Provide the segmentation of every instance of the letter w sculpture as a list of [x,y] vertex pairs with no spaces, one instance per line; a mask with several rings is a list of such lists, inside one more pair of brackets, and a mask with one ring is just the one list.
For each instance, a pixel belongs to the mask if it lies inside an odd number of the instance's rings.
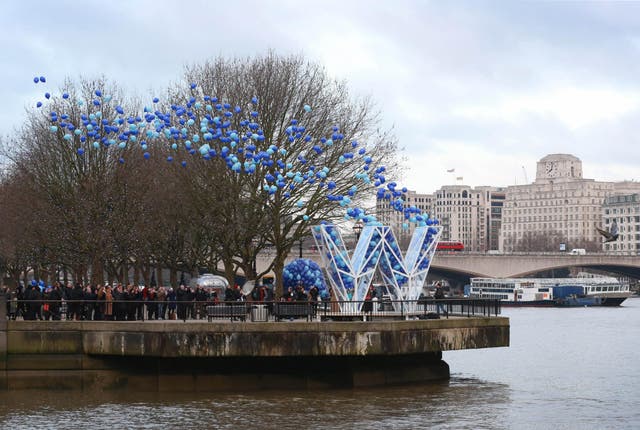
[[407,300],[409,307],[414,306],[423,288],[442,228],[436,225],[416,227],[406,254],[404,257],[390,227],[370,224],[364,227],[352,256],[350,256],[338,229],[329,223],[312,227],[314,240],[319,251],[336,299],[341,302],[341,311],[361,311],[367,291],[376,273],[380,274],[389,290],[394,308],[400,306],[399,301]]

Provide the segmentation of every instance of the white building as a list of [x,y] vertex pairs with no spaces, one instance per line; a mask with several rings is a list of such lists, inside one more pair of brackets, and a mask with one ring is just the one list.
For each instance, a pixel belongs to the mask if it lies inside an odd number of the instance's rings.
[[[474,188],[464,185],[446,185],[436,191],[434,202],[434,215],[440,222],[443,228],[441,240],[446,241],[461,241],[467,251],[484,252],[491,249],[497,249],[497,245],[501,222],[502,202],[504,198],[504,193],[502,189],[488,186],[481,186]],[[492,238],[496,247],[492,248]]]
[[[549,154],[537,162],[536,178],[533,183],[502,188],[487,186],[472,187],[464,185],[444,185],[433,194],[421,194],[414,191],[408,191],[402,195],[405,206],[415,206],[424,213],[439,220],[443,228],[441,241],[462,241],[466,250],[482,252],[496,250],[507,252],[520,251],[559,251],[563,243],[566,250],[584,248],[595,251],[602,248],[602,236],[597,232],[596,227],[607,228],[614,218],[617,222],[620,230],[620,242],[605,245],[605,250],[640,251],[640,205],[634,199],[640,198],[640,183],[632,181],[616,182],[597,181],[583,178],[582,163],[579,158],[568,154]],[[408,238],[413,231],[413,224],[409,224],[409,228],[402,228],[406,221],[402,213],[392,210],[393,199],[377,199],[376,210],[378,220],[394,229],[399,240]],[[619,199],[604,200],[611,196],[623,196]]]
[[567,154],[553,154],[543,157],[537,164],[535,183],[507,187],[502,220],[502,230],[500,240],[500,249],[507,252],[514,251],[540,250],[557,251],[563,243],[568,248],[590,248],[599,247],[601,237],[595,227],[602,225],[602,207],[605,197],[631,190],[640,191],[640,183],[630,182],[602,182],[582,178],[582,163],[577,157]]
[[606,197],[602,207],[603,229],[610,231],[615,221],[619,235],[616,241],[603,244],[603,250],[607,252],[616,252],[636,254],[640,253],[640,196],[637,192],[633,194],[617,195]]

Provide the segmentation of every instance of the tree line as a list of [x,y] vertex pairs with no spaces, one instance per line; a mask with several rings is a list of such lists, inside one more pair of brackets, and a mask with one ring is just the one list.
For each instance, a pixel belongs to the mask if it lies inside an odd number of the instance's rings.
[[[391,133],[380,129],[380,115],[370,99],[352,97],[345,82],[333,80],[321,66],[299,55],[283,56],[272,52],[252,58],[219,58],[185,67],[182,80],[166,89],[165,101],[158,101],[154,108],[169,113],[176,105],[193,104],[193,99],[208,95],[243,108],[250,99],[257,104],[260,139],[252,141],[256,151],[268,151],[271,146],[288,149],[278,153],[278,163],[256,164],[252,174],[234,172],[223,157],[188,153],[183,149],[184,141],[171,134],[161,134],[149,147],[128,143],[126,147],[92,147],[91,139],[80,141],[76,135],[52,126],[52,112],[74,125],[91,122],[95,135],[105,135],[105,129],[122,117],[122,109],[145,116],[144,103],[124,93],[116,83],[101,79],[66,80],[60,91],[67,97],[53,96],[47,109],[28,109],[24,123],[12,135],[2,139],[2,154],[9,162],[0,179],[0,269],[12,284],[32,277],[50,282],[63,278],[82,283],[131,282],[150,284],[155,270],[157,283],[179,284],[179,274],[222,269],[230,283],[239,273],[253,280],[273,271],[280,289],[285,258],[309,233],[310,226],[324,221],[340,223],[345,209],[327,196],[349,196],[352,205],[366,206],[376,182],[362,180],[362,163],[344,161],[345,148],[355,142],[389,172],[397,168],[397,142]],[[330,171],[328,179],[269,189],[267,178],[284,176],[286,166],[301,166],[301,162]],[[98,111],[96,106],[78,100],[92,100],[97,90],[119,100],[119,109],[106,102],[99,106],[100,121],[87,120]],[[273,260],[264,273],[256,273],[255,256],[269,247]],[[318,149],[318,138],[331,135],[332,130],[340,130],[340,143]],[[292,140],[291,119],[304,121],[304,134],[313,138]],[[211,140],[211,149],[219,155],[226,144]],[[230,118],[231,128],[238,127],[244,116]],[[163,280],[160,269],[168,269],[170,280]],[[204,118],[202,113],[193,113],[196,123]]]

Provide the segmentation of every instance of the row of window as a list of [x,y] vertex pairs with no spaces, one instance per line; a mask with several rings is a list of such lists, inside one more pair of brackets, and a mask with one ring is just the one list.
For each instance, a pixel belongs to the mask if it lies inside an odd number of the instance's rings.
[[640,213],[640,206],[634,206],[636,207],[618,208],[604,208],[604,213],[605,215],[614,214],[623,214]]

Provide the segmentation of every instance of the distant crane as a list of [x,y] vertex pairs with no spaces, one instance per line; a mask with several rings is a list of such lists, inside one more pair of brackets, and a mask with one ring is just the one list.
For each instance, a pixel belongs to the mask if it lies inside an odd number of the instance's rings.
[[525,182],[525,184],[528,184],[529,183],[527,174],[526,170],[524,166],[522,166],[523,173]]

